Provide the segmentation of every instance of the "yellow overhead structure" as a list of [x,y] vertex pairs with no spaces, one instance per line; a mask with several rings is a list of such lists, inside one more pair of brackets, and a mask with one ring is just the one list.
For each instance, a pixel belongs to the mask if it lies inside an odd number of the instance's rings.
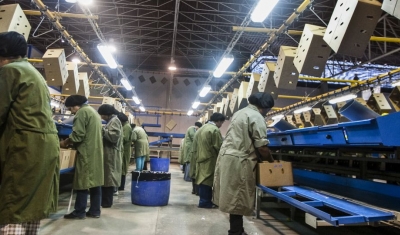
[[[43,63],[43,60],[41,59],[28,59],[28,62],[35,63]],[[94,66],[101,67],[109,67],[109,65],[108,64],[92,63],[90,63]],[[76,64],[81,65],[85,65],[87,66],[88,64],[84,62],[80,62]],[[120,68],[124,67],[122,65],[118,65],[118,67],[122,67]]]
[[[274,33],[278,31],[278,29],[259,28],[251,27],[245,27],[243,28],[239,26],[232,26],[232,30],[235,31],[241,30],[245,32],[249,32],[268,33],[266,34]],[[399,43],[400,43],[400,38],[380,37],[375,36],[371,36],[370,41],[382,42]],[[303,31],[295,30],[288,30],[287,33],[291,35],[302,35]]]
[[[57,16],[63,18],[61,17],[72,18],[83,18],[88,19],[86,18],[97,19],[95,20],[99,19],[98,15],[95,15],[87,16],[84,14],[75,14],[71,13],[55,12],[53,11],[52,13]],[[43,14],[39,11],[31,10],[23,10],[24,14],[27,15],[40,16]]]
[[[283,111],[288,112],[295,109],[299,108],[307,104],[307,103],[318,102],[334,98],[341,94],[350,92],[353,90],[357,90],[357,88],[360,88],[365,85],[370,84],[378,83],[385,79],[389,78],[393,75],[399,73],[400,73],[400,68],[398,68],[387,73],[376,76],[366,80],[359,81],[355,84],[352,84],[346,87],[342,88],[329,92],[313,97],[309,97],[304,100],[299,102],[282,108],[278,111],[274,111],[274,112],[268,114],[268,116],[279,114]],[[366,86],[366,90],[370,87]]]

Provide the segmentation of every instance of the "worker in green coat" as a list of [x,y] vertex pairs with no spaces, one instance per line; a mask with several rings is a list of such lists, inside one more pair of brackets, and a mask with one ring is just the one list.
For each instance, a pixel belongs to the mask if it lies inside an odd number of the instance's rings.
[[230,229],[227,234],[234,235],[245,234],[243,226],[243,215],[248,216],[252,215],[254,207],[256,179],[255,174],[255,169],[259,156],[263,159],[273,163],[273,159],[267,146],[269,142],[266,135],[267,129],[266,123],[264,117],[269,110],[274,106],[274,101],[271,95],[267,93],[256,93],[247,98],[250,104],[246,107],[236,112],[233,116],[218,156],[214,178],[213,202],[218,205],[220,210],[230,214]]
[[197,131],[194,136],[191,150],[189,154],[189,157],[190,163],[188,167],[187,171],[189,171],[189,176],[192,180],[192,194],[200,195],[199,194],[199,188],[197,184],[196,183],[196,172],[197,154],[197,149],[198,135],[198,131]]
[[210,118],[209,122],[197,131],[196,136],[196,144],[197,152],[195,182],[195,184],[199,185],[199,198],[200,196],[198,207],[201,208],[214,208],[215,206],[212,202],[212,189],[214,177],[214,173],[218,154],[222,144],[222,137],[221,133],[219,129],[225,121],[225,116],[220,113],[213,113]]
[[27,44],[24,36],[16,32],[0,33],[0,234],[4,235],[13,234],[23,234],[28,231],[32,234],[38,234],[41,219],[48,217],[49,213],[56,211],[58,202],[59,168],[59,141],[50,106],[50,96],[45,80],[39,72],[24,58],[27,51]]
[[103,120],[108,123],[103,127],[103,140],[104,162],[104,184],[102,188],[102,202],[101,204],[103,208],[110,208],[113,204],[113,195],[115,188],[119,187],[121,182],[122,160],[122,154],[123,134],[122,125],[120,121],[117,116],[118,112],[112,105],[104,104],[99,107],[98,112]]
[[[183,157],[184,158],[180,160],[182,161],[179,163],[183,165],[184,173],[188,164],[186,163],[190,163],[189,160],[189,156],[191,149],[193,140],[195,133],[202,125],[203,124],[199,122],[195,122],[195,125],[188,128],[185,134],[184,142]],[[190,166],[189,167],[190,169]]]
[[149,146],[148,137],[144,129],[141,127],[134,125],[134,127],[132,133],[132,140],[134,143],[135,156],[136,164],[136,171],[142,171],[144,166],[144,163],[146,158],[149,154]]
[[[101,187],[104,183],[103,154],[102,126],[100,117],[96,110],[87,104],[87,97],[79,95],[71,95],[65,100],[65,105],[71,112],[74,116],[72,132],[67,139],[60,143],[60,147],[68,147],[68,145],[73,144],[77,150],[77,154],[76,158],[73,184],[73,188],[76,192],[76,198],[73,212],[64,216],[65,219],[83,219],[86,217],[99,218],[101,213],[101,198],[102,196]],[[90,207],[87,213],[86,211],[88,194],[90,194]]]
[[126,176],[128,172],[129,165],[131,156],[132,133],[132,129],[130,124],[128,121],[128,117],[124,114],[119,112],[118,117],[122,124],[123,128],[123,151],[122,164],[122,168],[121,183],[118,189],[119,190],[123,191],[125,186]]
[[181,140],[179,148],[179,153],[178,162],[180,165],[183,173],[184,173],[183,169],[183,165],[180,163],[184,160],[182,160],[184,156],[183,157],[184,151],[183,152],[184,148],[184,139],[181,139]]

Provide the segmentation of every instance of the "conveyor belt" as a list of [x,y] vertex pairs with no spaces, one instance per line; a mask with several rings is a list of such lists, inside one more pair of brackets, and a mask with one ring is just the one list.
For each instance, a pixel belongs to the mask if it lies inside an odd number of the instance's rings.
[[[395,218],[394,214],[385,211],[381,211],[376,209],[350,202],[344,199],[340,199],[332,196],[323,194],[315,191],[296,186],[290,186],[282,187],[283,191],[279,192],[273,189],[261,185],[257,185],[261,190],[276,197],[281,200],[314,216],[323,220],[335,226],[351,224],[356,224],[370,222],[376,222],[386,220],[391,220]],[[318,207],[328,207],[349,214],[345,216],[333,216],[317,208]],[[309,199],[309,201],[300,201],[294,198],[292,198],[298,196]]]

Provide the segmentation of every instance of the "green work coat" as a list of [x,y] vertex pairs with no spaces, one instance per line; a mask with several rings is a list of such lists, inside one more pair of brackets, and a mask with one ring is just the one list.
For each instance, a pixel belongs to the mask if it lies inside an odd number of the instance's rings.
[[128,121],[123,126],[123,144],[122,171],[122,175],[127,175],[130,161],[131,155],[132,131],[132,129]]
[[74,118],[72,132],[69,137],[77,150],[73,187],[74,190],[82,190],[104,185],[103,153],[102,126],[100,116],[90,105],[84,104],[77,112]]
[[190,153],[189,159],[191,164],[190,163],[190,167],[189,176],[193,179],[195,179],[196,175],[196,171],[197,155],[197,147],[198,135],[198,131],[196,131],[196,132],[193,139],[192,147]]
[[196,151],[197,151],[196,162],[196,166],[195,183],[199,185],[201,184],[213,187],[214,173],[218,154],[222,144],[222,136],[218,127],[214,123],[210,122],[199,129],[196,134],[197,138]]
[[146,133],[142,127],[137,127],[139,126],[135,127],[132,133],[132,141],[134,142],[135,154],[135,158],[138,157],[145,157],[149,156],[149,146],[148,137]]
[[120,121],[114,114],[103,129],[104,163],[104,187],[118,187],[120,186],[122,166],[122,154],[123,134],[122,125]]
[[45,80],[37,70],[25,59],[19,59],[0,68],[0,185],[0,225],[38,221],[49,216],[49,212],[57,211],[59,183],[59,141],[50,106],[50,96]]
[[213,200],[214,204],[218,205],[220,210],[227,213],[247,216],[252,215],[254,205],[256,180],[255,175],[255,167],[257,163],[257,157],[255,152],[256,148],[264,146],[269,143],[266,137],[267,126],[264,119],[258,111],[257,107],[253,105],[248,105],[247,107],[240,110],[233,115],[231,122],[219,153],[214,177]]
[[178,161],[180,164],[183,158],[184,141],[184,139],[182,139],[180,144],[179,153]]
[[189,162],[190,162],[189,155],[189,154],[191,150],[193,139],[196,132],[196,130],[195,126],[192,126],[187,129],[184,140],[184,152],[183,156],[184,156],[182,164]]

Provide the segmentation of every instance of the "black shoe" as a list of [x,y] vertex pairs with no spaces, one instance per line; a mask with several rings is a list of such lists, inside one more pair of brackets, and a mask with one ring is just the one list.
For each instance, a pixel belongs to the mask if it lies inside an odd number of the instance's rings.
[[72,213],[64,215],[64,218],[67,219],[84,219],[87,217],[85,216],[76,216],[72,211]]
[[198,208],[211,209],[216,209],[219,207],[215,205],[211,205],[213,206],[198,206]]
[[102,208],[111,208],[111,206],[102,206]]
[[95,218],[100,218],[100,215],[94,215],[89,212],[86,212],[86,217]]

